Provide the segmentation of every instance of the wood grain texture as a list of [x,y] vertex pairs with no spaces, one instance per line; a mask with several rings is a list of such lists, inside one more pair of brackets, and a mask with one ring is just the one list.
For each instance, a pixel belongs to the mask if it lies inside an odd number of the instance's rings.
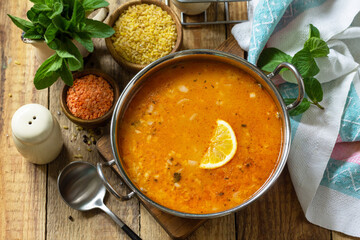
[[[246,21],[248,19],[247,12],[247,2],[230,2],[229,5],[229,14],[230,20],[242,20]],[[225,27],[227,27],[227,36],[229,37],[231,34],[231,30],[234,25],[235,24],[229,24]]]
[[[20,39],[21,31],[11,22],[6,13],[25,18],[26,12],[33,4],[28,0],[2,0],[0,15],[0,119],[0,196],[0,239],[44,240],[71,239],[129,239],[119,227],[106,215],[98,210],[87,212],[79,212],[70,208],[61,200],[56,183],[58,174],[69,161],[80,160],[96,163],[102,160],[94,145],[88,146],[82,142],[82,135],[89,134],[86,130],[78,131],[75,125],[68,120],[64,114],[57,114],[60,109],[58,100],[61,83],[57,83],[49,89],[38,91],[33,84],[33,78],[39,65],[35,59],[33,47],[22,43]],[[220,240],[237,239],[316,239],[351,240],[358,239],[324,229],[307,222],[298,202],[286,169],[274,186],[259,200],[243,211],[220,218],[208,220],[197,229],[188,239],[216,239]],[[29,163],[18,153],[11,138],[11,117],[18,108],[26,103],[38,103],[47,106],[63,127],[67,125],[68,129],[61,128],[65,145],[59,157],[52,163],[40,166]],[[153,216],[135,199],[125,202],[120,202],[108,193],[105,202],[119,217],[144,239],[170,239],[168,233],[155,221]],[[231,26],[215,25],[200,27],[185,27],[184,32],[182,49],[207,48],[216,48],[230,36]],[[103,39],[94,39],[95,51],[85,61],[85,68],[99,68],[114,77],[122,90],[134,74],[118,65],[109,54]],[[246,7],[243,3],[233,8],[231,2],[230,13],[233,18],[245,16]],[[111,183],[118,183],[118,176],[108,169],[105,173]],[[110,12],[128,0],[110,0]],[[236,50],[237,45],[232,40],[220,46]],[[215,16],[213,5],[209,13],[209,18]],[[104,134],[109,131],[109,125],[101,129]],[[74,155],[82,154],[83,159],[75,159]],[[119,187],[117,191],[127,191]],[[179,13],[170,2],[172,8]],[[190,225],[195,224],[189,220]]]
[[331,231],[318,227],[310,223],[306,220],[303,212],[295,194],[287,168],[285,168],[283,172],[275,183],[265,195],[245,209],[236,213],[236,218],[238,235],[238,239],[310,239],[331,239]]
[[[191,26],[187,26],[183,27],[183,43],[182,50],[189,49],[196,49],[200,48],[209,49],[213,49],[220,45],[227,38],[225,25],[213,25]],[[216,12],[215,4],[211,4],[208,10],[208,20],[215,18]],[[218,10],[218,19],[223,21],[224,15],[220,13],[223,9],[223,5],[219,3]],[[188,21],[202,21],[204,17],[200,16],[191,16]],[[180,16],[180,11],[170,1],[170,7]]]
[[332,240],[358,240],[359,238],[346,235],[345,234],[334,231],[332,231]]
[[47,91],[36,91],[33,86],[32,81],[34,73],[34,69],[38,66],[31,47],[23,44],[20,38],[22,32],[16,26],[12,24],[6,13],[10,13],[20,17],[26,17],[26,12],[30,5],[29,3],[21,0],[13,1],[2,1],[0,15],[1,22],[0,27],[0,52],[1,56],[0,63],[0,115],[1,119],[0,124],[0,144],[1,148],[0,155],[0,239],[45,239],[46,219],[46,182],[47,166],[38,166],[27,162],[17,151],[13,143],[11,135],[11,118],[15,111],[22,105],[35,102],[43,105],[47,108]]

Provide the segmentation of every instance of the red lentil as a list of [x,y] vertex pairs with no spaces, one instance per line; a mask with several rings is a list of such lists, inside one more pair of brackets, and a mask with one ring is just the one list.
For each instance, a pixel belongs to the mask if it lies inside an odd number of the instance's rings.
[[113,90],[111,86],[106,80],[101,77],[96,76],[92,74],[90,74],[76,79],[75,78],[73,86],[68,89],[66,99],[67,105],[71,113],[75,116],[79,118],[87,120],[94,119],[98,118],[104,115],[111,107],[113,103],[114,98],[114,94]]

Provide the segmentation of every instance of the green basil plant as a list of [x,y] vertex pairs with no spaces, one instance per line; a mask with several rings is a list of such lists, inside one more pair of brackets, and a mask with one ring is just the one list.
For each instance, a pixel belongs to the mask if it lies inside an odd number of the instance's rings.
[[[257,64],[259,68],[266,72],[272,72],[280,62],[291,62],[297,69],[302,76],[304,81],[306,96],[302,102],[297,108],[290,111],[289,114],[293,116],[301,114],[310,108],[311,104],[323,109],[325,108],[320,103],[323,99],[323,92],[321,84],[315,77],[320,71],[320,70],[315,60],[317,58],[327,57],[330,51],[328,46],[325,41],[321,39],[319,30],[310,23],[309,35],[302,49],[297,52],[293,57],[275,48],[268,48],[264,49],[259,58]],[[296,99],[286,98],[284,100],[287,105],[295,101]]]
[[29,0],[35,4],[27,13],[27,17],[30,21],[19,18],[8,14],[15,25],[24,31],[23,37],[32,40],[43,40],[52,49],[56,52],[41,64],[35,75],[34,84],[37,89],[43,89],[49,87],[60,77],[70,87],[73,83],[73,79],[71,71],[75,71],[83,68],[83,59],[78,49],[71,40],[75,40],[85,47],[89,52],[93,52],[94,48],[92,38],[107,38],[114,34],[114,30],[109,26],[99,21],[86,18],[86,15],[96,9],[108,6],[108,2],[104,0]]

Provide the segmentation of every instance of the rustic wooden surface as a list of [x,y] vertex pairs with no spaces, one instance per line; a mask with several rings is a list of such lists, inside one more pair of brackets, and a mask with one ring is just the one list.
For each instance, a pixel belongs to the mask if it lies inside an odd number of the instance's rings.
[[[19,0],[2,0],[0,15],[0,99],[0,147],[0,239],[33,239],[37,240],[50,239],[129,239],[110,218],[100,211],[78,212],[68,207],[61,199],[58,193],[56,182],[59,171],[68,163],[75,160],[74,155],[83,154],[83,160],[94,163],[102,161],[93,145],[88,146],[82,142],[82,135],[89,134],[85,131],[78,131],[75,125],[70,122],[64,114],[58,115],[60,108],[58,99],[60,84],[57,83],[49,89],[39,91],[35,89],[32,82],[36,70],[39,65],[35,58],[33,48],[22,43],[20,39],[21,30],[14,26],[6,15],[8,13],[25,18],[26,12],[32,5],[29,1]],[[260,199],[245,210],[228,216],[207,221],[187,239],[224,239],[334,239],[339,240],[356,239],[312,225],[306,220],[297,199],[286,169],[274,186]],[[30,103],[38,103],[48,107],[62,126],[68,126],[68,129],[61,128],[65,144],[63,151],[55,161],[47,165],[37,166],[25,161],[15,148],[11,138],[11,116],[21,106]],[[168,235],[139,202],[135,199],[125,202],[120,202],[108,194],[105,203],[144,239],[169,239]],[[223,25],[201,27],[190,27],[184,30],[184,38],[183,49],[204,48],[217,48],[230,34],[230,28]],[[113,61],[106,49],[103,40],[95,40],[95,53],[86,60],[86,67],[100,68],[118,80],[121,90],[133,76]],[[241,3],[232,8],[232,16],[246,16],[246,7]],[[110,0],[110,12],[126,0]],[[106,174],[112,183],[117,181],[117,175],[108,170]],[[108,129],[106,127],[100,130],[105,133]],[[89,153],[88,148],[94,150]]]

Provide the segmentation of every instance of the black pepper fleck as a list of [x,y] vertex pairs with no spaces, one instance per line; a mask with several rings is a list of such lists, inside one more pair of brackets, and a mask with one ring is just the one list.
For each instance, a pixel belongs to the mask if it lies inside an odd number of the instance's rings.
[[176,171],[173,175],[174,181],[174,183],[179,182],[181,179],[181,173],[177,172]]

